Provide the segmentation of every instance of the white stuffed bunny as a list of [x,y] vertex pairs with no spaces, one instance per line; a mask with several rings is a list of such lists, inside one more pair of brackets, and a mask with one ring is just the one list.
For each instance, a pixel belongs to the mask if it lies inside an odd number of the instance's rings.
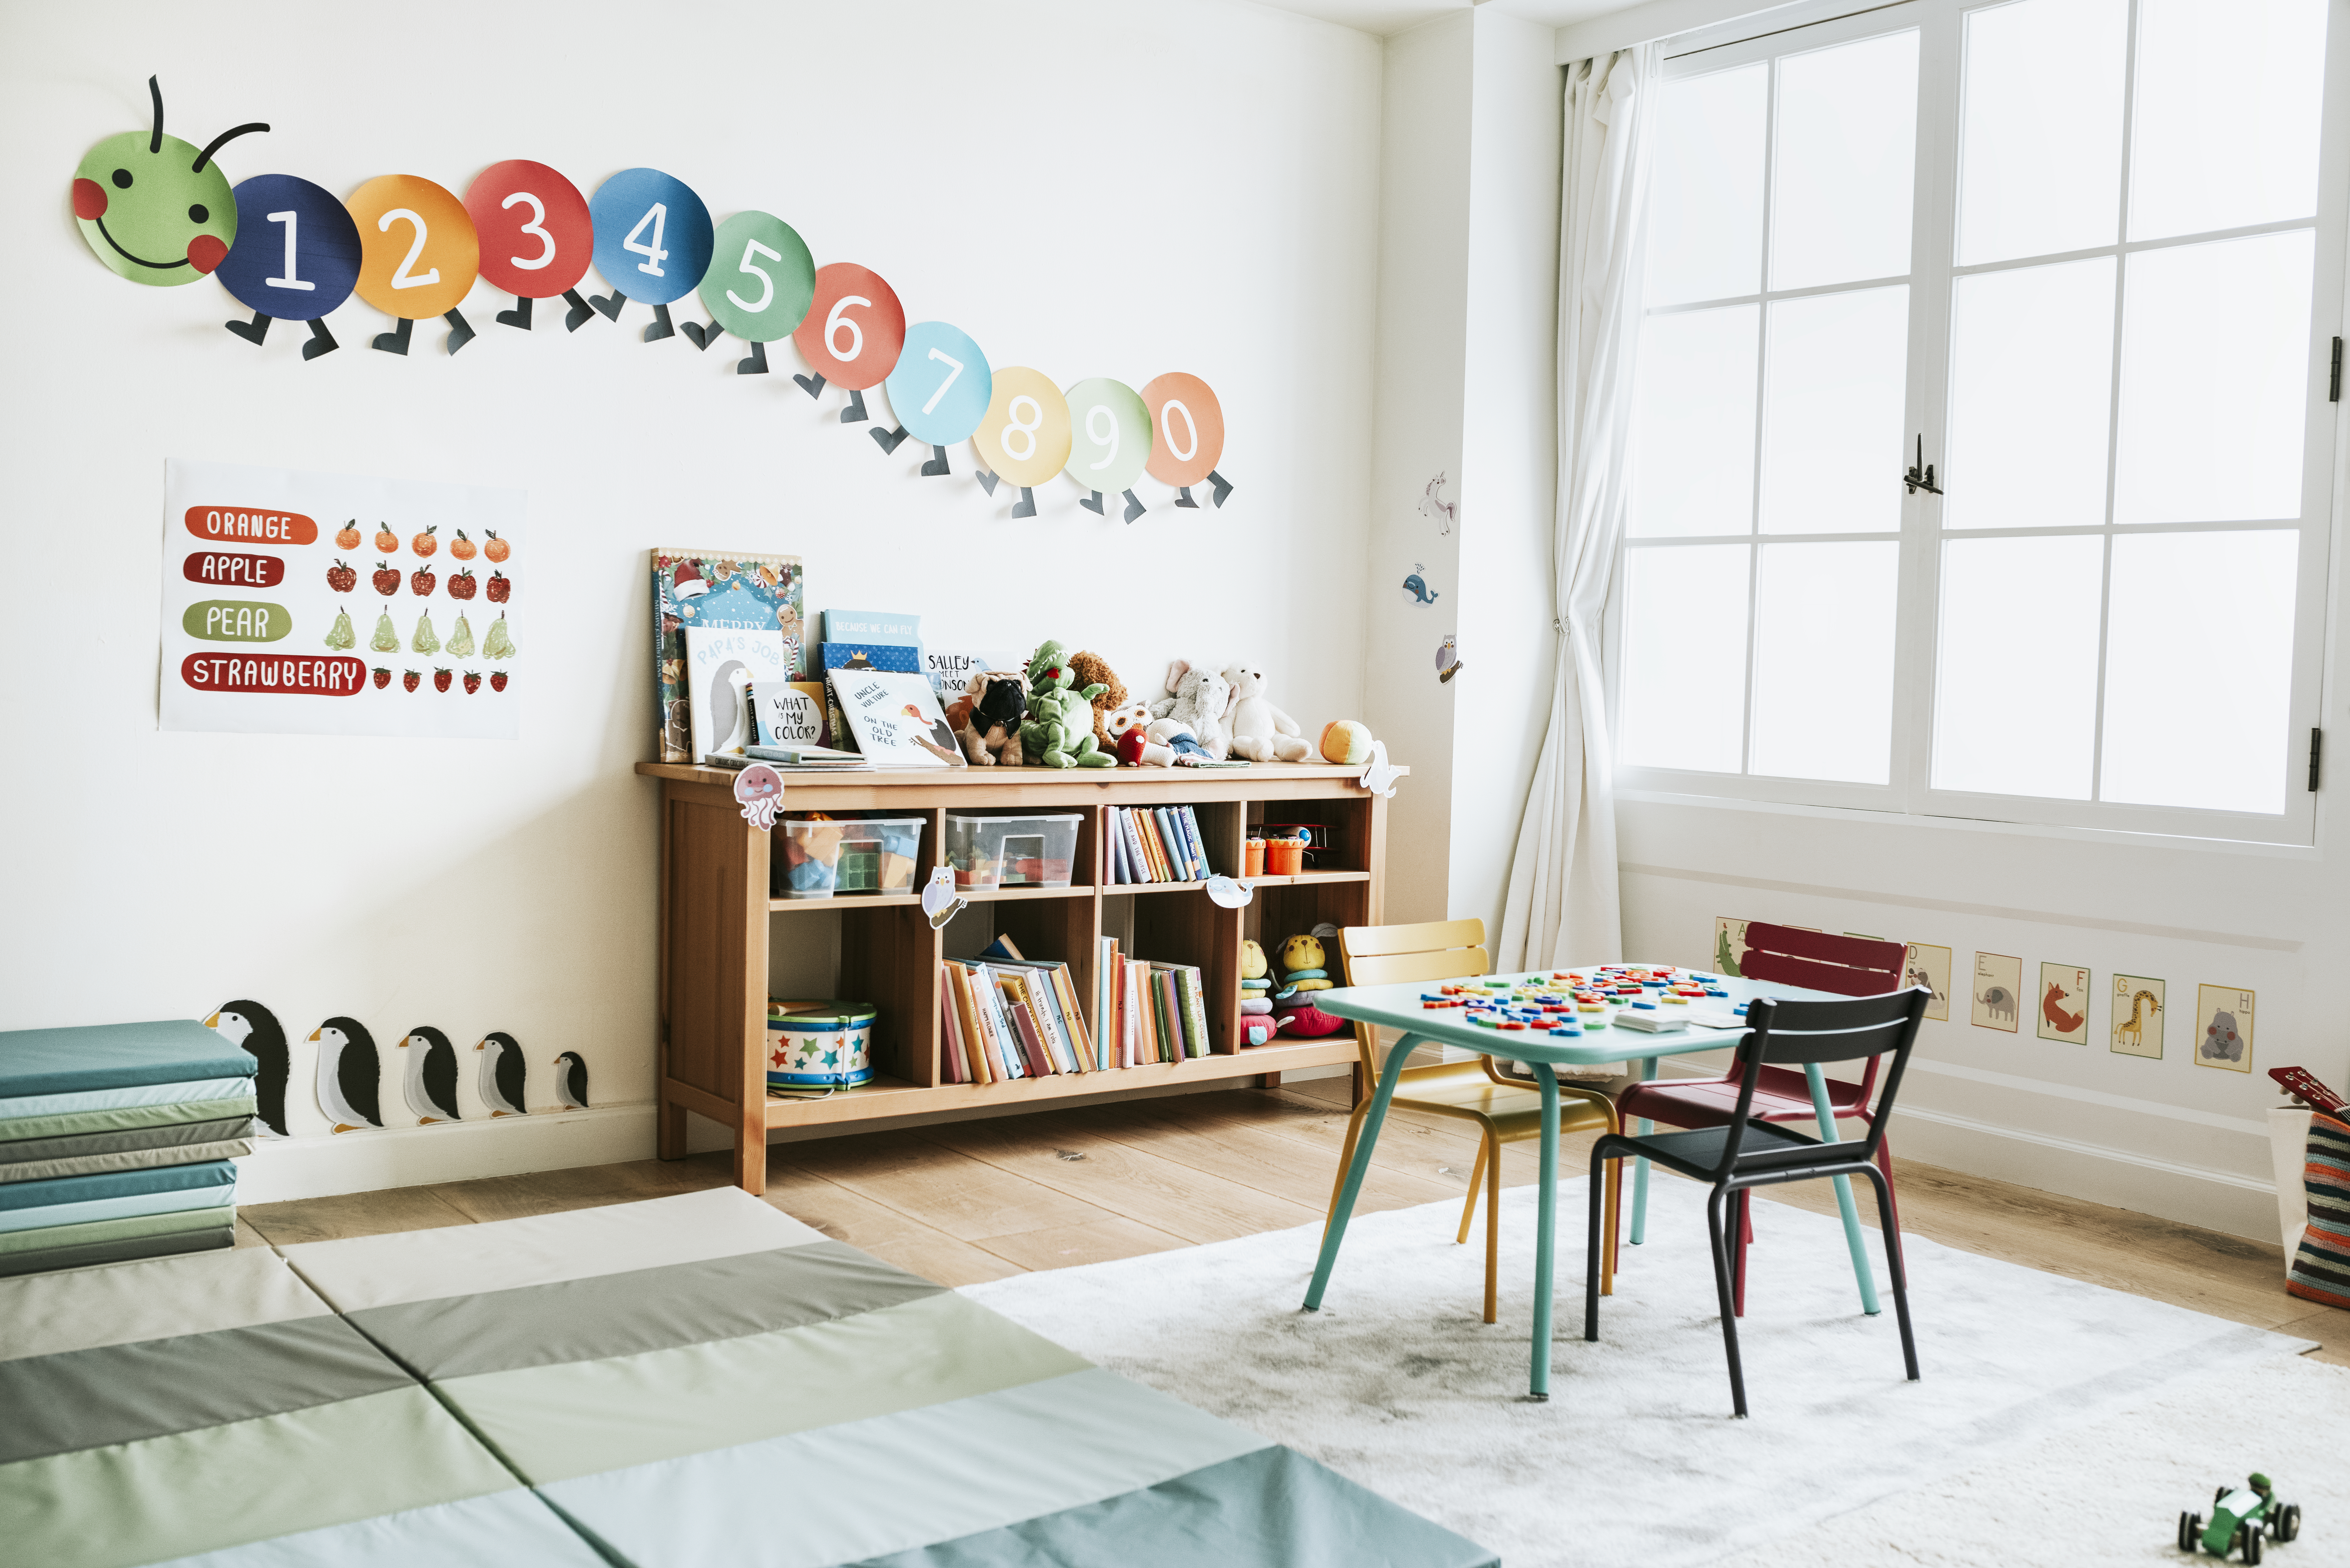
[[1265,675],[1235,663],[1222,673],[1234,695],[1230,713],[1231,753],[1255,762],[1299,762],[1308,759],[1312,750],[1296,721],[1267,698]]
[[1165,683],[1166,695],[1150,704],[1154,718],[1172,719],[1189,729],[1211,758],[1221,763],[1231,754],[1232,736],[1225,720],[1232,699],[1232,687],[1222,676],[1209,670],[1193,668],[1187,660],[1178,659],[1170,663]]

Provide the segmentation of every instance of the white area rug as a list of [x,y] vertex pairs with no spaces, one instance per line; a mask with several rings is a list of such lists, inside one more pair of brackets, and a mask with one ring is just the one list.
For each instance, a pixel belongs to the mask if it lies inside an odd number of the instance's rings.
[[[1482,1235],[1452,1246],[1457,1205],[1434,1205],[1357,1219],[1319,1314],[1299,1311],[1320,1238],[1318,1226],[968,1287],[965,1293],[1107,1366],[1288,1445],[1496,1551],[1509,1565],[1705,1563],[1748,1552],[1751,1563],[2175,1562],[2175,1516],[2252,1466],[2269,1465],[2308,1510],[2307,1541],[2280,1551],[2315,1565],[2350,1535],[2350,1512],[2318,1487],[2345,1488],[2345,1376],[2293,1357],[2308,1343],[1909,1238],[1906,1246],[1924,1381],[1907,1384],[1888,1293],[1881,1317],[1863,1317],[1837,1221],[1760,1199],[1742,1344],[1752,1419],[1733,1420],[1704,1234],[1701,1188],[1662,1177],[1653,1183],[1648,1244],[1624,1250],[1617,1295],[1603,1300],[1598,1344],[1580,1338],[1584,1182],[1562,1183],[1557,1336],[1550,1403],[1525,1401],[1535,1193],[1528,1187],[1503,1194],[1501,1323],[1481,1324]],[[2326,1474],[2313,1460],[2324,1445],[2287,1435],[2293,1421],[2332,1432]]]

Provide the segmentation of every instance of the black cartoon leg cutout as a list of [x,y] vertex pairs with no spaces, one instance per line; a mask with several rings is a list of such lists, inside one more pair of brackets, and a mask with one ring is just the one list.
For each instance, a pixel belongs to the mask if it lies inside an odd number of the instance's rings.
[[495,318],[499,323],[528,331],[533,327],[533,299],[527,296],[518,296],[514,308],[497,313]]
[[755,341],[751,344],[750,355],[738,362],[735,368],[736,373],[741,375],[767,374],[769,370],[764,343]]
[[226,329],[258,347],[263,343],[273,317],[256,310],[250,322],[227,321],[224,324]]
[[1178,507],[1193,509],[1197,509],[1198,504],[1191,496],[1189,485],[1180,487],[1179,497],[1175,504]]
[[699,350],[705,351],[709,346],[722,337],[723,329],[713,321],[707,324],[688,321],[678,323],[679,328]]
[[920,472],[922,476],[941,476],[949,474],[951,471],[946,448],[933,443],[931,459],[921,465]]
[[477,335],[457,308],[452,308],[442,317],[453,328],[446,344],[446,352],[453,356]]
[[1145,514],[1147,509],[1132,490],[1128,489],[1122,493],[1128,504],[1123,515],[1125,523],[1131,524]]
[[653,306],[655,320],[643,330],[642,340],[649,343],[676,336],[666,303]]
[[412,319],[400,318],[395,331],[376,335],[371,347],[377,349],[404,356],[408,353],[413,325]]
[[588,296],[588,302],[608,319],[617,322],[621,310],[628,302],[627,296],[616,287],[608,296]]
[[1093,490],[1080,504],[1083,507],[1095,513],[1098,515],[1106,515],[1103,493],[1097,490]]
[[795,374],[792,377],[795,383],[813,399],[819,397],[827,385],[826,378],[821,375],[810,376]]
[[839,421],[843,423],[859,422],[867,421],[869,416],[860,389],[850,391],[847,406],[841,411]]
[[1022,486],[1021,498],[1012,510],[1011,515],[1014,518],[1035,517],[1037,512],[1031,487]]
[[302,353],[306,361],[337,350],[339,346],[322,319],[314,318],[307,323],[312,340],[303,345]]
[[1216,472],[1212,470],[1208,477],[1213,488],[1212,503],[1219,510],[1236,487]]
[[1000,480],[999,476],[991,471],[983,470],[976,476],[986,493],[992,496]]
[[891,453],[906,438],[908,432],[900,426],[886,432],[877,428],[868,433],[885,453]]
[[562,296],[569,303],[571,309],[567,313],[566,325],[567,330],[575,332],[590,317],[592,307],[580,295],[577,289],[567,289]]

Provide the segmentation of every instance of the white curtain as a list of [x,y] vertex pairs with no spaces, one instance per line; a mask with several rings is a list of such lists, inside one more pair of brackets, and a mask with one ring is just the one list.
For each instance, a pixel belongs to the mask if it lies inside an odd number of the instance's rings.
[[1559,472],[1553,543],[1555,668],[1547,725],[1517,838],[1496,961],[1502,971],[1621,960],[1621,943],[1612,762],[1601,658],[1602,620],[1625,525],[1635,364],[1639,336],[1650,130],[1658,91],[1659,50],[1646,45],[1571,67],[1565,89],[1558,335]]

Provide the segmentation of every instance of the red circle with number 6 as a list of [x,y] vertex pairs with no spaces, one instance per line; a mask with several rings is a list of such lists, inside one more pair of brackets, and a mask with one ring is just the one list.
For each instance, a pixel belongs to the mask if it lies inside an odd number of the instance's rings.
[[845,389],[860,390],[881,383],[897,365],[907,328],[902,306],[893,290],[879,275],[856,264],[836,263],[816,269],[812,304],[792,337],[814,372]]
[[1224,441],[1224,428],[1219,401],[1205,382],[1188,373],[1170,372],[1152,379],[1140,393],[1152,421],[1152,443],[1146,471],[1161,483],[1180,487],[1199,483],[1217,466]]
[[494,286],[525,298],[554,298],[577,286],[593,258],[593,225],[586,199],[566,177],[547,165],[526,160],[507,160],[485,168],[468,187],[463,202],[478,234],[480,276]]

